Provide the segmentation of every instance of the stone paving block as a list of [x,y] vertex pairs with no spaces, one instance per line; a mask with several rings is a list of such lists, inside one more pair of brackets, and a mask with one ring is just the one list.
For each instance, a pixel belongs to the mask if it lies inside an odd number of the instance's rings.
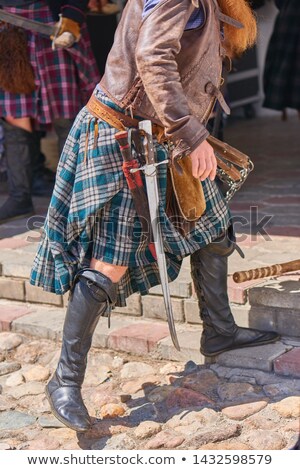
[[156,323],[152,322],[150,323],[145,322],[141,323],[137,323],[123,327],[109,334],[108,341],[108,347],[112,349],[129,352],[135,354],[142,355],[147,354],[156,348],[158,342],[169,334],[169,330],[167,325],[163,323]]
[[[284,335],[287,335],[297,337],[300,339],[300,309],[296,310],[288,309],[276,309],[277,313],[277,331]],[[300,303],[298,307],[300,308]]]
[[101,317],[97,326],[94,334],[92,343],[93,347],[100,348],[108,348],[108,339],[109,335],[115,331],[123,328],[127,326],[131,325],[135,322],[135,318],[130,318],[116,314],[115,315],[114,310],[111,315],[111,326],[112,327],[108,328],[108,319],[105,317]]
[[280,375],[289,376],[300,377],[300,348],[295,348],[293,349],[274,360],[274,369],[275,373]]
[[200,344],[201,328],[195,326],[195,328],[190,327],[186,326],[185,328],[181,327],[178,329],[177,327],[177,335],[179,343],[181,350],[179,351],[176,350],[169,335],[164,339],[160,341],[157,348],[153,353],[153,357],[166,360],[175,361],[182,361],[184,362],[193,361],[197,364],[213,363],[213,359],[205,358],[200,352]]
[[300,197],[296,195],[294,196],[284,196],[272,197],[265,200],[266,203],[270,204],[274,205],[273,204],[282,206],[286,206],[286,204],[291,205],[295,205],[299,206],[300,204]]
[[27,334],[34,337],[48,339],[56,341],[61,339],[61,335],[65,316],[65,309],[54,308],[52,309],[34,305],[31,305],[31,313],[24,316],[13,321],[11,327],[12,332]]
[[199,310],[198,301],[193,299],[188,299],[184,300],[184,312],[185,318],[187,323],[196,324],[202,324],[202,322],[200,318]]
[[17,306],[6,304],[0,304],[0,331],[10,331],[12,322],[17,319],[29,314],[31,311],[31,309],[25,306]]
[[[233,314],[235,321],[239,326],[244,327],[250,327],[250,317],[249,319],[251,308],[249,304],[242,305],[236,304],[231,303],[231,310]],[[199,312],[197,301],[187,300],[184,302],[185,306],[185,316],[188,323],[193,323],[202,324],[201,319],[200,321]],[[187,304],[189,307],[189,312],[191,321],[188,320],[188,314],[186,306]]]
[[0,278],[0,298],[14,300],[24,301],[25,297],[24,280],[20,280],[12,278],[8,278],[2,277],[4,278]]
[[275,359],[291,349],[291,347],[280,342],[276,342],[276,343],[259,346],[233,350],[222,353],[216,357],[216,362],[221,365],[228,367],[233,367],[255,369],[266,371],[273,371],[273,362]]
[[[248,234],[240,233],[236,232],[236,238],[238,243],[241,247],[243,249],[248,248],[252,248],[257,245],[261,245],[265,243],[265,241],[263,237],[259,235]],[[246,203],[248,206],[252,204]]]
[[270,281],[266,284],[262,286],[252,288],[249,293],[249,302],[254,305],[262,305],[270,307],[279,307],[297,310],[300,309],[300,299],[299,276],[294,276],[294,279],[285,280],[282,278],[279,280]]
[[[169,285],[170,289],[170,293],[172,296],[184,298],[190,297],[191,293],[192,285],[192,281],[189,275],[189,280],[185,280],[177,279],[171,283]],[[160,286],[156,286],[152,288],[148,291],[152,294],[158,295],[162,295],[162,291]]]
[[252,306],[251,304],[249,311],[249,326],[253,328],[260,329],[268,331],[279,331],[277,326],[277,322],[276,309],[274,308],[270,308],[262,306]]
[[289,336],[281,336],[281,341],[285,344],[290,345],[294,347],[300,347],[300,339],[299,337]]
[[239,284],[234,282],[232,276],[228,276],[228,292],[229,300],[237,304],[244,304],[247,302],[248,298],[248,293],[249,289],[259,284],[261,284],[262,280],[255,280],[249,281]]
[[22,254],[30,255],[32,258],[32,262],[38,248],[38,243],[34,242],[28,242],[28,244],[20,250]]
[[62,296],[63,306],[64,307],[66,308],[68,305],[69,300],[69,296],[70,292],[69,291],[67,292]]
[[2,275],[5,276],[11,277],[24,278],[28,279],[31,271],[33,259],[32,255],[24,254],[18,254],[16,257],[16,252],[13,250],[4,250],[0,252],[0,262],[2,266]]
[[127,306],[125,307],[116,307],[114,310],[115,313],[126,315],[135,316],[140,316],[142,315],[141,302],[141,296],[138,294],[134,294],[132,295],[126,299]]
[[0,240],[0,249],[17,249],[22,248],[28,245],[28,243],[26,240],[17,238],[3,238],[5,239]]
[[25,298],[27,302],[31,302],[45,304],[49,304],[54,305],[59,307],[63,305],[62,295],[57,295],[56,294],[44,291],[42,288],[37,287],[30,284],[29,281],[25,281]]
[[[142,306],[143,316],[146,318],[151,318],[155,319],[166,320],[166,314],[165,310],[163,297],[151,295],[146,296],[142,297]],[[183,322],[184,320],[183,304],[183,300],[175,298],[172,298],[172,304],[174,319],[176,321]]]
[[294,226],[285,225],[283,226],[278,226],[274,229],[271,231],[275,234],[281,236],[291,237],[295,237],[299,238],[300,236],[300,227]]
[[238,326],[245,327],[249,327],[249,322],[250,308],[249,304],[241,305],[235,304],[231,304],[231,310],[233,314],[235,321],[236,322]]

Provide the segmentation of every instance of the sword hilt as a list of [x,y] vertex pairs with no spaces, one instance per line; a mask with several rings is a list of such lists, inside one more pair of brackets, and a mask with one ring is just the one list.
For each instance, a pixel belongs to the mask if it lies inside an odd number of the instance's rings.
[[[146,171],[149,167],[155,167],[159,166],[163,164],[169,164],[169,160],[167,159],[165,160],[163,160],[163,161],[151,164],[147,164],[141,167],[133,169],[130,170],[131,173],[136,173],[138,171],[144,171],[145,174],[147,174]],[[151,175],[152,174],[148,175],[151,176]]]

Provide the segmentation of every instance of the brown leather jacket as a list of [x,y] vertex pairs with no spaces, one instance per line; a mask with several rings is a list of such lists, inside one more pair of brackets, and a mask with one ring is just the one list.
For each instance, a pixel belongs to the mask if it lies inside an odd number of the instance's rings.
[[[144,0],[129,0],[127,4],[116,32],[114,44],[108,57],[105,73],[100,83],[101,87],[112,100],[127,112],[149,119],[163,126],[166,134],[177,146],[181,153],[195,149],[208,135],[205,125],[217,97],[226,109],[226,106],[219,91],[221,80],[222,60],[225,54],[222,44],[220,17],[220,11],[216,0],[162,0],[142,19]],[[205,22],[203,26],[190,30],[185,30],[186,25],[198,2],[202,3],[205,13]]]

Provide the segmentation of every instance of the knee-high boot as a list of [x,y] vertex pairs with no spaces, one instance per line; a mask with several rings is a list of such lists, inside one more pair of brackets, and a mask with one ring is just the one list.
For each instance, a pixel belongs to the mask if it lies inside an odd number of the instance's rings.
[[32,166],[36,153],[36,144],[33,133],[27,131],[23,129],[3,121],[4,135],[4,144],[7,166],[7,178],[9,194],[8,198],[0,208],[0,224],[12,219],[29,216],[34,213],[31,196],[32,174]]
[[92,338],[100,316],[107,316],[110,312],[111,307],[115,304],[116,300],[117,285],[112,282],[108,277],[97,271],[89,269],[83,269],[77,273],[68,306],[63,331],[61,354],[56,371],[46,387],[46,392],[53,414],[64,424],[74,430],[81,432],[88,430],[91,424],[90,418],[81,395],[81,387],[84,379],[87,362],[87,355],[91,346]]
[[234,249],[233,244],[229,238],[225,236],[215,242],[210,244],[191,255],[191,260],[192,276],[199,304],[201,318],[203,322],[203,328],[200,351],[204,356],[213,356],[231,349],[262,345],[276,341],[280,336],[275,332],[269,332],[253,329],[240,327],[236,325],[230,308],[227,290],[228,257]]

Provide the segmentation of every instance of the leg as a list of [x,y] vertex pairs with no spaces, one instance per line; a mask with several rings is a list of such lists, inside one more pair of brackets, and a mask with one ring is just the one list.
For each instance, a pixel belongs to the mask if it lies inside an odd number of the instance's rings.
[[200,315],[203,321],[203,331],[201,339],[201,353],[206,356],[213,356],[230,349],[261,345],[276,341],[280,336],[274,332],[266,332],[253,329],[238,327],[235,323],[230,307],[227,291],[227,274],[228,256],[234,251],[234,246],[227,235],[217,242],[212,243],[194,253],[191,257],[192,276],[199,303]]
[[32,164],[36,154],[36,144],[32,130],[30,118],[16,119],[7,117],[3,122],[4,134],[4,146],[6,155],[9,196],[7,200],[0,209],[0,224],[8,220],[15,218],[32,215],[33,209],[31,196],[32,174]]
[[35,160],[33,163],[33,169],[32,194],[35,196],[45,196],[49,197],[52,195],[55,179],[55,172],[49,169],[45,166],[46,160],[45,156],[41,150],[41,140],[46,136],[46,132],[38,130],[34,131],[34,135],[36,142],[36,149],[37,151]]
[[116,283],[120,281],[121,277],[126,273],[127,267],[111,265],[111,264],[100,261],[94,258],[91,259],[90,268],[91,268],[101,272],[109,278],[110,278],[112,282]]
[[75,278],[66,314],[63,330],[62,347],[61,354],[56,371],[46,387],[46,394],[53,413],[59,420],[72,429],[81,432],[88,430],[91,424],[90,418],[81,395],[81,388],[84,378],[87,362],[87,355],[91,346],[93,334],[98,323],[100,316],[107,316],[116,302],[117,284],[113,282],[112,278],[118,281],[127,269],[104,264],[104,271],[110,272],[111,277],[91,267],[97,264],[94,259],[90,269],[86,268],[79,271]]
[[73,119],[59,118],[61,119],[55,119],[53,123],[53,126],[56,133],[58,137],[58,147],[59,155],[61,155],[63,148],[73,123]]

